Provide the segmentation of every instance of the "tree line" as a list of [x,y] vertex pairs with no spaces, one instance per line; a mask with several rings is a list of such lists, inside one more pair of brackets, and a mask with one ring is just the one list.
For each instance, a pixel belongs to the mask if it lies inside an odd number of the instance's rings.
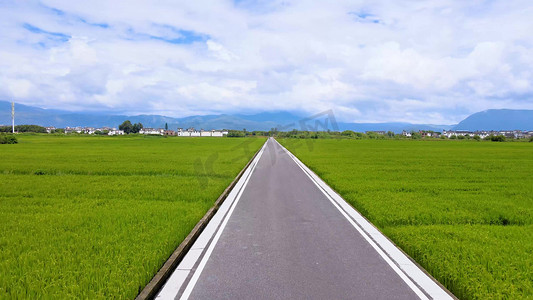
[[144,128],[142,123],[136,123],[132,124],[131,121],[127,120],[120,125],[119,126],[119,130],[123,130],[125,134],[136,133],[137,133],[142,129]]
[[[421,133],[436,133],[432,131],[421,131],[423,132],[414,131],[410,132],[410,137],[406,136],[389,131],[383,134],[379,134],[371,131],[365,133],[352,131],[353,130],[337,131],[303,131],[295,129],[288,131],[279,131],[275,128],[273,128],[269,131],[247,131],[246,129],[240,130],[229,130],[227,136],[230,137],[268,136],[282,138],[311,139],[416,139],[451,139],[466,140],[470,139],[479,141],[483,139],[479,135],[469,136],[452,136],[449,138],[443,135],[436,137],[423,137]],[[498,142],[502,142],[515,139],[505,137],[502,135],[491,135],[484,138],[483,140]],[[533,142],[533,137],[529,137],[528,141]]]
[[[46,128],[38,125],[16,125],[15,127],[15,131],[18,132],[26,132],[43,133],[47,133]],[[0,128],[0,132],[4,132],[8,133],[12,132],[12,127],[10,126],[1,126]]]

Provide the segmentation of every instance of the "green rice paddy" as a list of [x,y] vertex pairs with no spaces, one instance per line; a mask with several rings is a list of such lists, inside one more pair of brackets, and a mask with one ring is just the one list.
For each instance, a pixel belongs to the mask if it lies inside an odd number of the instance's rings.
[[412,257],[460,299],[522,299],[533,298],[533,143],[500,143],[464,141],[358,140],[309,140],[285,139],[279,141],[298,157]]
[[152,277],[263,143],[265,139],[129,137],[81,137],[34,135],[19,135],[19,145],[0,145],[0,298],[134,298]]

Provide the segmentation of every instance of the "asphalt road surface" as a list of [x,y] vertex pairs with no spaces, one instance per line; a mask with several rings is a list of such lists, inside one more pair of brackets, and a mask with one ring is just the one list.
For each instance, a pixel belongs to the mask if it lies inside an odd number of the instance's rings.
[[[205,264],[197,270],[198,262],[176,298],[183,296],[184,290],[189,289],[185,294],[191,299],[420,299],[414,291],[341,213],[309,177],[277,142],[270,138],[236,205],[211,252],[207,256]],[[198,273],[196,279],[190,280],[194,271]]]

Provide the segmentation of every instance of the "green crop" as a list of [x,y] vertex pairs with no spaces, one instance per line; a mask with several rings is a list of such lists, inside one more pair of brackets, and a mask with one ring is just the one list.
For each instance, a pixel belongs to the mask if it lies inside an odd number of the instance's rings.
[[285,139],[280,141],[356,208],[460,299],[516,299],[533,297],[533,146],[529,143],[491,143],[443,141],[361,140],[309,140]]
[[18,145],[1,145],[0,150],[0,285],[0,298],[134,298],[152,277],[263,143],[265,139],[245,138],[201,138],[34,136],[20,135]]

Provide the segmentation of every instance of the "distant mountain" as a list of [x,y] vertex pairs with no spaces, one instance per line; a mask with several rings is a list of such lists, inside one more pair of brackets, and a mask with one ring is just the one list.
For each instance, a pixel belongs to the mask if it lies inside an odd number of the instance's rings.
[[471,115],[452,128],[455,130],[529,130],[533,130],[533,110],[522,110],[500,109],[491,109],[476,113]]
[[[158,115],[141,115],[135,116],[115,115],[104,113],[77,113],[59,110],[52,110],[39,108],[15,103],[16,116],[15,119],[16,124],[32,124],[44,126],[54,126],[60,128],[69,126],[73,127],[77,126],[98,127],[108,126],[109,127],[116,127],[124,121],[128,119],[134,123],[139,122],[143,123],[146,127],[162,127],[166,123],[175,123],[177,119]],[[0,101],[0,125],[4,125],[11,124],[11,102]]]
[[[302,130],[300,122],[308,117],[289,112],[266,112],[249,115],[242,114],[230,115],[217,115],[192,116],[181,118],[176,118],[157,115],[139,115],[135,116],[115,115],[108,113],[75,113],[67,111],[44,109],[20,104],[16,104],[16,124],[32,124],[44,126],[54,126],[59,128],[80,126],[95,127],[117,127],[125,120],[129,120],[134,123],[140,122],[146,127],[163,128],[166,122],[171,129],[191,127],[208,130],[212,129],[261,130],[269,130],[273,128],[284,131],[295,129]],[[332,130],[350,130],[362,132],[375,130],[384,131],[391,131],[399,133],[403,130],[409,131],[414,130],[427,130],[442,131],[442,129],[450,129],[453,125],[441,125],[398,123],[347,123],[339,122],[333,127],[330,121],[328,128]],[[0,125],[7,125],[11,123],[11,103],[4,101],[0,101]],[[307,120],[308,130],[325,130],[319,126],[315,128],[316,124],[314,120]],[[324,117],[319,120],[324,121]]]
[[303,116],[297,115],[289,112],[285,112],[281,111],[282,112],[265,112],[252,115],[246,115],[240,114],[235,116],[242,119],[247,120],[258,122],[269,122],[277,125],[294,123],[303,118]]

